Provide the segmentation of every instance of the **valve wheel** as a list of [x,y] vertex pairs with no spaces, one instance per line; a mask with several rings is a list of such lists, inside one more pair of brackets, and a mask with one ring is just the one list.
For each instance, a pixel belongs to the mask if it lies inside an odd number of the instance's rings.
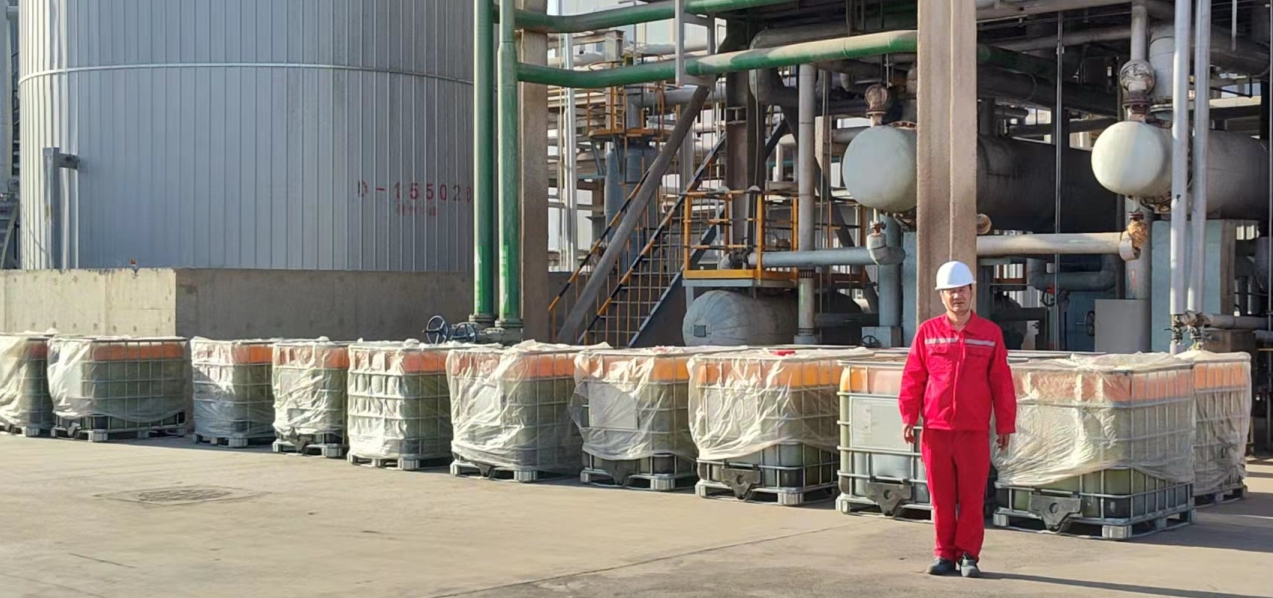
[[451,333],[451,328],[445,319],[442,315],[434,315],[428,322],[425,330],[426,340],[431,344],[440,344],[450,339]]

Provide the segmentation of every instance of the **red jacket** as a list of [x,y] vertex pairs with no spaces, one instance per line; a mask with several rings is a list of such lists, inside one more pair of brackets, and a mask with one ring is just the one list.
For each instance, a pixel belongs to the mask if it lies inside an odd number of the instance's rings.
[[992,322],[973,314],[962,331],[955,331],[946,315],[928,320],[921,325],[912,344],[904,370],[899,401],[903,422],[909,425],[918,425],[922,411],[924,427],[942,430],[967,431],[988,431],[992,410],[997,434],[1015,433],[1016,405],[1015,389],[1000,328]]

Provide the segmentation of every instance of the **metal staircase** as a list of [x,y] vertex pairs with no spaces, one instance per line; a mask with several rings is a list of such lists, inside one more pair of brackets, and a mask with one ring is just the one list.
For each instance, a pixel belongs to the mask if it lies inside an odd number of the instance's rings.
[[[716,255],[711,249],[727,224],[721,223],[727,201],[690,203],[691,208],[705,203],[715,206],[702,213],[700,209],[687,209],[687,198],[714,194],[714,191],[698,191],[705,183],[723,181],[721,163],[726,141],[722,133],[681,192],[666,195],[657,202],[657,210],[650,210],[629,239],[619,241],[627,244],[625,256],[614,269],[605,273],[594,272],[594,265],[613,240],[614,231],[633,200],[630,196],[572,275],[568,283],[549,307],[552,331],[556,335],[566,314],[571,310],[579,291],[590,276],[603,275],[607,277],[604,289],[591,309],[592,315],[578,339],[556,338],[556,342],[592,344],[604,342],[617,347],[646,346],[658,342],[652,333],[656,319],[678,299],[686,270],[699,268],[703,258]],[[772,132],[766,144],[765,155],[769,155],[789,128],[783,120]]]

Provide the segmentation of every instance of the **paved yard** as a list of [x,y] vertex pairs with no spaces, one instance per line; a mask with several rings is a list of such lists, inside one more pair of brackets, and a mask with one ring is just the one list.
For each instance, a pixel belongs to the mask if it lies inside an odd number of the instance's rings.
[[621,597],[1062,596],[1273,597],[1273,460],[1251,464],[1249,500],[1202,511],[1197,524],[1124,544],[991,529],[983,561],[988,579],[932,578],[920,573],[929,560],[931,528],[926,524],[844,516],[829,506],[790,508],[701,499],[685,492],[670,495],[594,488],[568,482],[529,485],[454,478],[443,472],[379,471],[330,460],[197,447],[187,439],[108,444],[0,437],[0,597],[129,597],[148,596],[291,597]]

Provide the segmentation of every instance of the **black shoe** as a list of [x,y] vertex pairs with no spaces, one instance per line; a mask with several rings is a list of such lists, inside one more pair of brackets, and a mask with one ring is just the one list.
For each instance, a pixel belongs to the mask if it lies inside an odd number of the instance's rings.
[[979,568],[977,559],[965,554],[962,558],[959,564],[960,571],[963,577],[968,578],[977,578],[981,576],[981,572]]
[[947,559],[940,558],[936,558],[928,568],[927,573],[931,575],[945,575],[953,573],[956,571],[956,566],[955,562]]

